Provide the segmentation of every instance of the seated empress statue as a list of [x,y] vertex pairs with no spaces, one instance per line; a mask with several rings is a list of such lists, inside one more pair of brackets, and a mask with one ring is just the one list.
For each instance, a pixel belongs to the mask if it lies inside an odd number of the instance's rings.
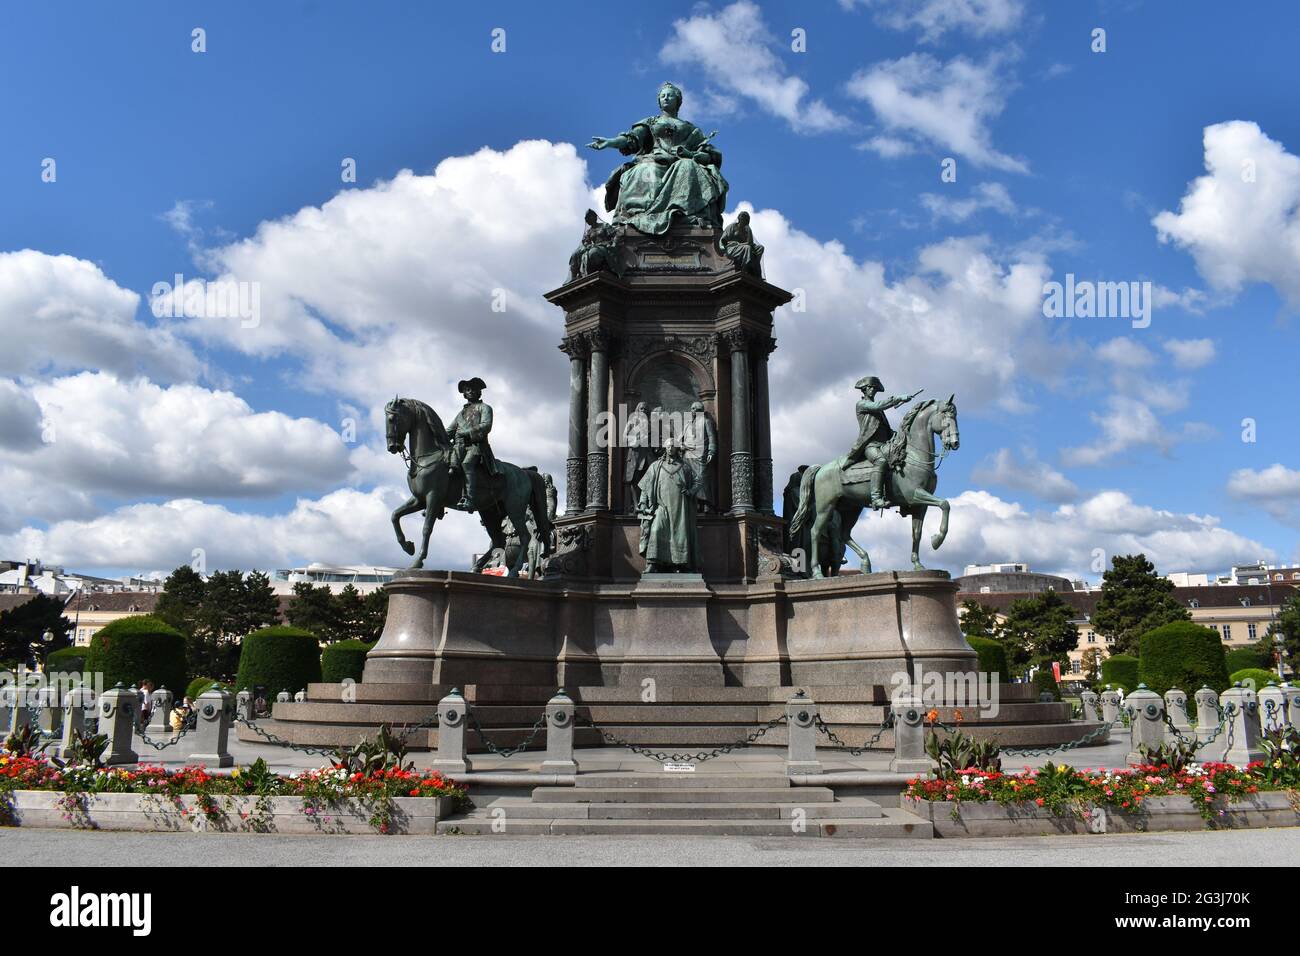
[[674,223],[720,230],[728,185],[720,171],[722,156],[697,126],[677,116],[682,103],[681,89],[667,82],[658,91],[660,114],[635,123],[629,130],[613,138],[594,137],[588,146],[597,150],[612,148],[636,158],[615,170],[606,184],[606,209],[613,212],[613,223],[629,225],[643,233],[664,234]]

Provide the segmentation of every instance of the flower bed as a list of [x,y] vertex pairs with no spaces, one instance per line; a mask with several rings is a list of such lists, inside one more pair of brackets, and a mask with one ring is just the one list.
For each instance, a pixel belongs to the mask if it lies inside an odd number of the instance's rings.
[[0,753],[0,824],[22,826],[58,826],[83,828],[168,830],[187,829],[232,832],[330,832],[433,833],[438,820],[452,813],[465,799],[465,789],[437,773],[395,768],[365,771],[325,768],[287,775],[272,774],[262,760],[226,775],[212,775],[200,766],[171,770],[145,764],[132,769],[61,766],[44,758]]
[[1300,823],[1300,777],[1280,761],[1259,761],[1240,769],[1228,764],[1207,762],[1172,770],[1169,765],[1143,765],[1121,770],[1086,770],[1051,765],[1010,774],[972,769],[910,780],[903,796],[903,806],[933,822],[938,836],[977,836],[1170,830],[1215,827],[1293,826]]

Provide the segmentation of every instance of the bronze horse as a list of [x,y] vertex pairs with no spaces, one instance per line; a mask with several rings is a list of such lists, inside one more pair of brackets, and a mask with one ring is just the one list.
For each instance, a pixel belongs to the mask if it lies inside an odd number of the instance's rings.
[[[948,500],[935,496],[938,461],[934,448],[934,436],[940,436],[945,454],[959,447],[959,432],[954,398],[944,401],[930,400],[910,409],[899,427],[902,444],[901,468],[887,467],[885,490],[889,505],[912,520],[912,558],[914,570],[925,570],[919,559],[920,542],[927,508],[935,505],[943,511],[939,532],[932,536],[932,548],[938,550],[947,536],[950,505]],[[790,523],[790,537],[794,539],[811,523],[809,566],[815,579],[836,574],[843,563],[844,546],[850,546],[859,557],[863,574],[871,571],[870,555],[851,538],[852,531],[869,500],[869,484],[866,480],[844,483],[843,459],[808,468],[801,479],[798,507]],[[823,557],[822,548],[829,552]]]
[[[420,510],[424,515],[420,550],[410,568],[423,568],[434,523],[445,514],[445,508],[459,502],[464,486],[464,475],[454,463],[453,445],[439,416],[430,406],[416,399],[396,397],[385,406],[386,444],[390,454],[401,454],[408,464],[407,481],[412,496],[391,514],[398,544],[409,554],[415,554],[415,545],[405,537],[400,524],[401,518]],[[490,536],[493,547],[476,562],[472,571],[481,571],[491,559],[496,549],[504,549],[507,543],[503,525],[507,517],[520,538],[520,548],[506,575],[516,578],[531,548],[527,519],[530,509],[541,546],[540,557],[548,552],[552,529],[548,514],[545,478],[536,468],[524,468],[498,460],[500,474],[480,486],[476,500],[470,503]],[[530,574],[537,575],[539,568],[530,566]]]

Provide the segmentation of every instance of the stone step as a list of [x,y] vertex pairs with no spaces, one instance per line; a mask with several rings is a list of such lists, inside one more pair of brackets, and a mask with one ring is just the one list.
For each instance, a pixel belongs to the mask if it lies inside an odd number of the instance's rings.
[[834,790],[819,787],[751,788],[742,786],[737,788],[663,789],[611,787],[607,789],[571,787],[539,787],[532,791],[532,802],[539,804],[612,804],[680,804],[684,803],[709,804],[743,803],[752,804],[783,804],[801,806],[808,804],[827,804],[835,802]]
[[808,819],[796,828],[791,820],[715,819],[648,820],[644,819],[525,819],[501,821],[482,811],[449,818],[438,823],[436,832],[487,835],[584,835],[625,836],[662,835],[871,838],[884,839],[933,839],[933,824],[903,810],[885,808],[880,817],[856,820]]
[[493,817],[507,820],[574,819],[790,819],[800,814],[804,819],[872,819],[882,815],[882,808],[872,800],[860,797],[848,797],[829,803],[809,803],[805,805],[769,803],[568,803],[535,803],[523,798],[498,798],[477,808]]
[[733,789],[786,789],[790,787],[789,779],[785,774],[765,773],[655,772],[656,771],[627,773],[615,772],[592,772],[579,775],[576,782],[576,789],[609,789],[613,788],[634,789],[663,789],[692,790],[716,788]]

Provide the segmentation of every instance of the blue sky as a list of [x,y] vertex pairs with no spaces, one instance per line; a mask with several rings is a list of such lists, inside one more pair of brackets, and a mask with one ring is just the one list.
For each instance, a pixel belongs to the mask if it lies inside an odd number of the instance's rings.
[[[559,283],[585,207],[615,161],[577,147],[654,112],[654,90],[667,78],[686,88],[685,116],[719,135],[732,206],[750,204],[772,281],[809,290],[808,314],[778,314],[773,377],[778,470],[840,454],[853,437],[851,380],[873,371],[894,391],[957,392],[964,445],[945,466],[940,492],[956,498],[953,539],[929,562],[959,571],[964,562],[1012,559],[1095,578],[1092,554],[1147,550],[1167,570],[1222,570],[1235,560],[1299,561],[1300,467],[1294,428],[1300,131],[1290,96],[1297,11],[1283,2],[1254,4],[1248,15],[1209,2],[1030,4],[1012,0],[903,0],[753,4],[574,5],[375,3],[168,3],[27,5],[0,13],[0,321],[15,353],[0,364],[0,475],[11,490],[0,510],[0,551],[88,570],[164,571],[202,548],[213,566],[282,566],[300,560],[400,562],[385,517],[401,475],[376,433],[382,397],[410,391],[451,415],[456,378],[505,363],[488,394],[503,421],[497,452],[562,473],[567,366],[557,350],[561,317],[539,295]],[[1025,292],[1064,278],[1153,283],[1161,292],[1148,329],[1121,319],[1048,319]],[[149,291],[174,275],[261,282],[261,327],[244,335],[227,320],[153,318]],[[472,518],[439,529],[434,555],[454,567],[482,545]],[[869,519],[860,536],[892,563],[901,561],[902,519]],[[944,343],[937,367],[907,345],[917,333]],[[491,288],[508,287],[517,306],[493,316],[484,303]],[[343,418],[359,422],[356,443],[337,440]],[[357,183],[340,182],[342,158],[357,160]],[[941,182],[940,162],[956,159],[957,182]],[[194,28],[206,30],[207,52],[191,51]],[[806,53],[790,49],[794,29],[806,31]],[[55,182],[40,178],[45,157],[57,161]],[[505,53],[492,52],[493,29],[505,29]],[[1097,27],[1106,30],[1106,52],[1090,50]],[[1242,441],[1242,419],[1254,419],[1256,441]]]

